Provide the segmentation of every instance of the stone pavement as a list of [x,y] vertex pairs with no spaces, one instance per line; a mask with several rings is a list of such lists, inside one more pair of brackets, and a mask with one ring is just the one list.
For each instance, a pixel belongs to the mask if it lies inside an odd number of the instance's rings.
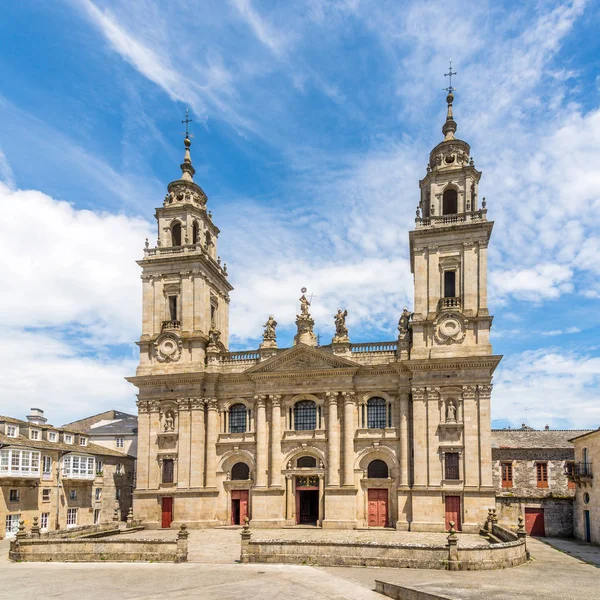
[[571,539],[553,538],[538,538],[543,542],[548,544],[560,551],[563,552],[590,564],[600,567],[600,546]]

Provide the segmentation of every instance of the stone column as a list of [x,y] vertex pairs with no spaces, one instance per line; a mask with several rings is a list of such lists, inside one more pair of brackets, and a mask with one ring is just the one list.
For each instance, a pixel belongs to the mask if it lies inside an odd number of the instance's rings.
[[413,460],[414,486],[418,486],[425,487],[427,480],[427,448],[426,405],[426,388],[422,387],[417,387],[412,389],[413,421]]
[[271,395],[271,434],[270,438],[271,444],[271,454],[270,485],[279,487],[281,484],[281,395]]
[[428,275],[429,281],[428,304],[428,312],[433,313],[437,312],[437,306],[442,294],[440,284],[439,259],[438,249],[435,245],[428,248],[429,263],[428,261],[429,271]]
[[408,426],[409,406],[409,396],[408,392],[404,391],[400,393],[399,412],[399,436],[400,434],[399,447],[400,477],[400,486],[409,486],[409,472],[410,468],[409,445],[409,430]]
[[487,304],[487,248],[488,244],[487,241],[479,241],[479,298],[478,315],[485,315],[489,314]]
[[138,448],[136,485],[137,489],[147,489],[149,486],[149,472],[150,456],[149,449],[150,427],[149,402],[141,400],[137,402],[138,410]]
[[[464,453],[464,477],[465,487],[475,487],[479,486],[479,477],[480,473],[479,458],[479,434],[478,413],[476,399],[476,386],[463,386],[463,418],[464,422],[463,427]],[[491,457],[489,465],[491,466]]]
[[255,396],[256,416],[256,480],[255,487],[267,487],[268,453],[266,423],[266,396]]
[[426,419],[427,429],[427,442],[426,446],[427,462],[427,485],[440,485],[443,477],[441,464],[437,455],[437,450],[435,443],[440,422],[440,387],[427,387],[427,415]]
[[179,315],[178,315],[181,321],[181,327],[183,331],[194,331],[194,315],[193,311],[194,307],[193,281],[191,272],[182,272]]
[[206,487],[212,488],[216,487],[216,473],[217,463],[216,444],[218,436],[218,425],[217,421],[218,405],[216,398],[210,398],[206,400],[208,410],[207,415],[206,440]]
[[158,433],[160,430],[160,401],[150,401],[149,428],[149,486],[150,489],[158,489],[161,477],[161,471],[159,463],[157,459],[158,437]]
[[477,314],[478,305],[477,290],[478,283],[477,268],[477,259],[474,242],[470,241],[468,242],[463,242],[463,250],[462,279],[464,291],[462,294],[462,305],[463,311],[468,311],[468,314]]
[[492,466],[491,443],[491,413],[490,415],[492,385],[478,385],[479,404],[479,429],[480,451],[480,460],[479,462],[481,471],[480,478],[480,484],[483,486],[492,486]]
[[205,401],[201,398],[190,398],[191,416],[191,436],[190,445],[191,449],[190,468],[190,487],[203,487],[205,479],[205,440],[206,436],[205,419]]
[[177,483],[178,488],[184,489],[190,487],[191,462],[192,458],[189,451],[191,443],[191,424],[190,399],[182,398],[177,401],[178,407],[176,425],[175,431],[178,433],[177,446],[179,450],[178,456],[179,460],[179,464],[177,470],[177,478],[173,478]]
[[354,486],[354,436],[355,426],[354,422],[355,392],[343,392],[342,395],[344,399],[344,458],[343,481],[344,486]]
[[153,319],[154,309],[154,280],[152,275],[142,275],[143,289],[142,318],[142,335],[152,336],[154,327]]
[[327,485],[332,486],[339,486],[340,482],[340,436],[338,418],[338,394],[335,392],[327,392],[326,394],[328,405],[327,436],[328,434],[327,444],[328,464],[327,481]]
[[324,476],[321,472],[318,476],[319,480],[318,509],[318,525],[322,526],[323,521],[324,517]]
[[286,517],[289,521],[293,519],[293,504],[294,500],[292,490],[292,475],[286,473]]

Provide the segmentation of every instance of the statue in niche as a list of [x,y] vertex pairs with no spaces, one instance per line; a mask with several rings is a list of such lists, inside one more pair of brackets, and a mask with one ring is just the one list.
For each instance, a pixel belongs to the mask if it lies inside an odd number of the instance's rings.
[[405,305],[399,319],[398,328],[400,334],[404,334],[408,333],[409,329],[409,322],[412,314]]
[[309,313],[309,308],[311,304],[305,295],[306,289],[307,288],[302,288],[301,293],[302,291],[302,295],[299,300],[301,305],[301,316],[310,316]]
[[343,310],[339,308],[337,313],[334,317],[335,324],[336,330],[336,337],[341,338],[346,338],[348,335],[348,330],[345,324],[346,318],[348,313],[347,310]]
[[173,411],[170,410],[165,413],[164,426],[164,430],[165,432],[174,431],[174,415]]
[[446,421],[449,422],[456,422],[456,418],[457,410],[454,401],[450,401],[447,403],[446,412]]
[[273,316],[274,315],[269,315],[267,322],[263,325],[264,329],[263,338],[265,340],[276,340],[276,331],[277,323]]

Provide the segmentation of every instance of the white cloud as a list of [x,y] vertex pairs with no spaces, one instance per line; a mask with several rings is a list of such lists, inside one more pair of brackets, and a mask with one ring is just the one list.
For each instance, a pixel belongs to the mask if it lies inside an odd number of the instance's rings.
[[547,424],[553,427],[568,428],[597,428],[600,424],[600,358],[587,355],[583,353],[567,352],[562,349],[547,348],[534,351],[527,351],[503,360],[494,378],[494,391],[492,397],[493,418],[507,420],[512,426],[519,426],[523,421],[532,427],[540,428]]

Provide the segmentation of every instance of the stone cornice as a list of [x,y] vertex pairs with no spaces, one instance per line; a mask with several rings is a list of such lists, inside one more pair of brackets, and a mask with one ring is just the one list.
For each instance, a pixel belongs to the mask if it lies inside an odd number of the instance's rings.
[[502,355],[491,355],[487,356],[459,357],[448,358],[426,359],[409,360],[404,362],[404,366],[412,372],[419,371],[429,371],[455,369],[476,368],[489,368],[493,372],[502,359]]

